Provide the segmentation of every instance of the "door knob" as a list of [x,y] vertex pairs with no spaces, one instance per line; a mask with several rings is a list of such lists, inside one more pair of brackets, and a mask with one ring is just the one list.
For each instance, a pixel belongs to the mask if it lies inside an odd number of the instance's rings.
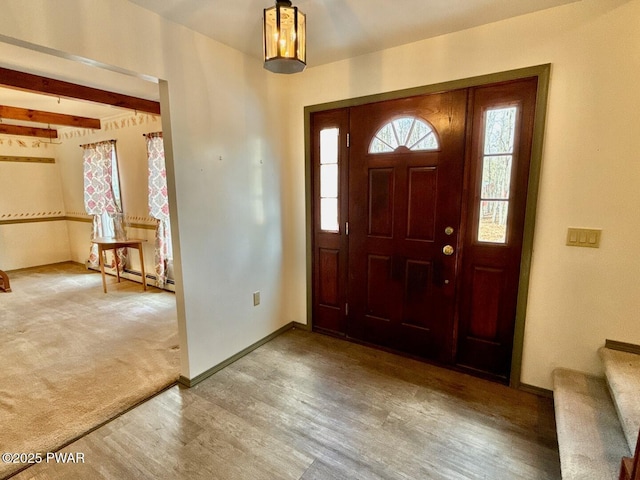
[[442,250],[443,253],[448,256],[452,255],[454,253],[454,249],[453,246],[449,245],[445,245]]

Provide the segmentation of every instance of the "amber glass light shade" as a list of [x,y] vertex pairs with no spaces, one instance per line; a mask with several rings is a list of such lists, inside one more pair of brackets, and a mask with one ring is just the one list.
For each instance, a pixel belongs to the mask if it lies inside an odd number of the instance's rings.
[[301,72],[306,66],[306,16],[296,7],[292,7],[291,2],[287,0],[277,0],[275,6],[264,10],[263,36],[264,52],[264,68],[272,72],[288,74]]

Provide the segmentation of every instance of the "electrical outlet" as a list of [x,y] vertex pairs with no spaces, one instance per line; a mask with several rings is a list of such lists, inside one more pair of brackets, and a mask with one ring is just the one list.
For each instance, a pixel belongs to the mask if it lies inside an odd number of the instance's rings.
[[260,291],[257,291],[253,293],[253,302],[254,306],[258,306],[260,303]]

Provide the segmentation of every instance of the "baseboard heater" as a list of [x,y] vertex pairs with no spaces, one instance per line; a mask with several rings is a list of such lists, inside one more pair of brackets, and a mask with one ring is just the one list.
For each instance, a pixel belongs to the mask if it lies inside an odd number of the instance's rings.
[[[142,283],[142,274],[138,271],[125,268],[120,275],[121,278],[123,278],[140,283]],[[167,279],[167,280],[163,289],[164,290],[175,293],[175,281],[172,279]],[[157,286],[155,284],[157,279],[156,275],[146,273],[145,277],[146,279],[152,281],[152,283],[148,282],[147,281],[147,285]],[[91,266],[87,264],[87,269],[95,271],[100,272],[100,268],[98,267]],[[116,277],[115,273],[110,271],[105,268],[105,273],[111,276]]]

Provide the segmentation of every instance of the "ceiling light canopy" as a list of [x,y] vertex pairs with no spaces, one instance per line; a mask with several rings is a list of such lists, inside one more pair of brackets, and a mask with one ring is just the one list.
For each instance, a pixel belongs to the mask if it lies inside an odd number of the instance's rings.
[[264,68],[272,72],[288,74],[302,72],[306,66],[306,16],[297,7],[293,7],[290,0],[276,0],[275,6],[264,10],[263,36],[264,50]]

